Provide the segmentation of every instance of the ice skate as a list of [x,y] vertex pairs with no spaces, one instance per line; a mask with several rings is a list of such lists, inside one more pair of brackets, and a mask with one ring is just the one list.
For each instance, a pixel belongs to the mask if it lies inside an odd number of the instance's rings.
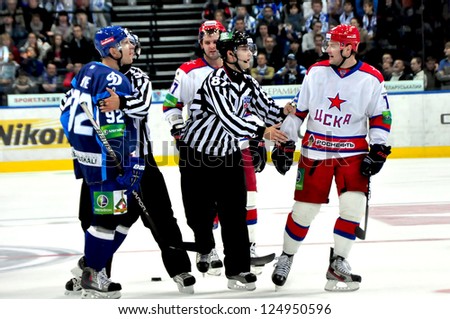
[[194,276],[186,272],[177,275],[172,278],[173,280],[177,285],[178,289],[180,293],[189,294],[193,294],[194,292],[194,285],[196,281]]
[[351,273],[351,268],[348,262],[342,257],[334,254],[333,248],[331,248],[330,259],[330,265],[327,272],[326,277],[328,281],[325,286],[325,290],[333,292],[353,291],[358,290],[361,282],[361,276],[357,275]]
[[[260,275],[262,272],[264,265],[251,265],[251,272],[256,275]],[[251,243],[250,246],[250,256],[251,258],[255,258],[259,257],[256,253],[256,245],[255,243]]]
[[72,273],[74,277],[69,280],[65,285],[65,295],[80,295],[82,291],[81,282],[81,278],[83,270],[85,266],[84,261],[84,256],[78,260],[77,265],[76,267],[71,270],[71,274]]
[[82,276],[81,284],[83,289],[81,296],[82,299],[117,299],[121,297],[121,284],[112,282],[107,276],[104,267],[101,271],[97,271],[89,267],[85,267],[83,271]]
[[275,264],[275,268],[272,275],[272,281],[275,285],[276,290],[277,290],[283,286],[286,282],[290,271],[293,260],[294,255],[288,255],[284,253],[282,253],[278,259],[277,263]]
[[210,265],[208,271],[206,272],[210,275],[219,276],[221,275],[221,270],[223,266],[223,263],[218,254],[215,248],[213,248],[210,253],[209,256]]
[[231,276],[227,276],[228,280],[228,288],[234,290],[243,290],[252,291],[256,289],[256,287],[255,283],[257,279],[256,275],[250,272],[242,272],[237,275]]
[[198,271],[205,275],[209,269],[210,265],[210,254],[203,254],[197,253],[196,258],[196,264]]

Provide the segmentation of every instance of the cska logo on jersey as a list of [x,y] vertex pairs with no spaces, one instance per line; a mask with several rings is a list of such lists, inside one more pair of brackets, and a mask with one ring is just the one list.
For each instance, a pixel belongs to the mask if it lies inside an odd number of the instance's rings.
[[250,96],[246,96],[244,97],[243,98],[243,105],[244,109],[247,109],[249,106],[251,101],[251,97]]
[[339,98],[339,94],[338,92],[334,98],[327,98],[329,99],[331,103],[329,107],[330,110],[332,107],[336,107],[340,112],[341,110],[341,104],[347,101]]

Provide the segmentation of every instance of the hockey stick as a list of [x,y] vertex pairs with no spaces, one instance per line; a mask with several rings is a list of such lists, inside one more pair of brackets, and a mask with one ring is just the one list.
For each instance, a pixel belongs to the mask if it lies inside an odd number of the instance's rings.
[[[95,131],[102,143],[106,150],[108,154],[113,160],[115,165],[118,169],[120,175],[123,175],[123,168],[111,146],[108,141],[104,133],[101,129],[98,124],[94,119],[92,114],[90,111],[86,102],[81,102],[80,105],[83,110],[91,123]],[[159,242],[163,242],[157,229],[156,225],[150,215],[141,197],[137,191],[133,189],[132,194],[142,211],[145,217],[148,222],[152,232],[155,238]],[[184,248],[174,247],[175,246],[166,245],[170,249],[181,250],[185,250]]]
[[358,226],[355,230],[355,233],[356,237],[362,240],[365,240],[366,236],[368,222],[369,208],[370,188],[370,177],[369,175],[368,184],[368,188],[366,196],[366,207],[365,214],[364,229],[362,229]]

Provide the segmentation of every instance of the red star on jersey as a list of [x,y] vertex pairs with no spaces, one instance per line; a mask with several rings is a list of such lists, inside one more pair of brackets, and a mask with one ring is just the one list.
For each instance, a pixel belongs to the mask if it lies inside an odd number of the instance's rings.
[[346,100],[343,100],[339,98],[339,93],[337,93],[336,97],[332,98],[327,98],[329,99],[331,103],[329,107],[330,110],[333,107],[335,107],[341,111],[341,104],[344,102],[346,102]]

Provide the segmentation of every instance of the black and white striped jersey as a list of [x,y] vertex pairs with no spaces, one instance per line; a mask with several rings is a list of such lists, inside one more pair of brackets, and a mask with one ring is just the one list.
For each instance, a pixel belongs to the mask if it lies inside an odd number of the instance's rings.
[[124,74],[130,80],[134,95],[121,97],[121,104],[120,106],[123,112],[128,116],[133,119],[134,125],[136,127],[138,136],[137,137],[137,156],[147,155],[149,151],[148,147],[150,140],[150,130],[148,124],[148,115],[152,100],[152,84],[149,77],[140,68],[132,67]]
[[277,106],[274,101],[260,86],[258,82],[249,75],[235,72],[229,69],[220,68],[209,74],[197,92],[193,102],[190,107],[190,115],[182,134],[182,141],[199,152],[215,156],[224,156],[238,150],[239,146],[239,140],[243,138],[253,138],[262,139],[264,134],[265,126],[261,126],[246,116],[250,113],[260,119],[267,127],[280,122],[284,119],[283,109]]

